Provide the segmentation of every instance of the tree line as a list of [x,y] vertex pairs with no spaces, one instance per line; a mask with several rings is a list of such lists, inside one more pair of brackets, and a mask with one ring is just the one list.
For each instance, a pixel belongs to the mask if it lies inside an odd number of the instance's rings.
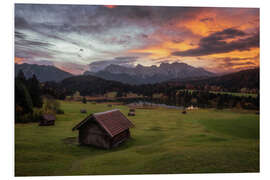
[[[224,108],[232,108],[236,107],[248,109],[259,109],[259,93],[256,98],[252,97],[242,97],[224,93],[213,93],[210,91],[201,87],[200,85],[196,86],[193,86],[192,90],[186,90],[186,86],[183,84],[178,85],[174,83],[161,83],[153,84],[133,85],[125,84],[118,82],[105,80],[91,76],[80,76],[75,78],[70,78],[59,83],[51,82],[47,82],[42,85],[42,93],[49,94],[58,99],[65,99],[66,96],[72,96],[75,92],[79,91],[81,96],[97,96],[106,94],[113,91],[117,92],[116,98],[117,96],[120,99],[120,97],[124,97],[129,93],[134,93],[142,97],[146,100],[151,102],[162,103],[170,105],[177,105],[186,107],[191,105],[201,107],[212,107],[221,109]],[[162,94],[162,96],[158,98],[153,97],[156,94]]]

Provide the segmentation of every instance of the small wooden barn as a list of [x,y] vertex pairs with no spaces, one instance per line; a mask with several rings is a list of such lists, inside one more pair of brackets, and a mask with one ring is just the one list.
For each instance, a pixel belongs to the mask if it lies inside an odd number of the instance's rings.
[[135,116],[135,109],[130,109],[128,115],[129,116]]
[[118,146],[125,141],[130,137],[130,133],[129,128],[134,127],[131,121],[126,118],[118,109],[114,109],[109,111],[91,114],[73,128],[72,130],[79,130],[79,135],[78,140],[81,145],[91,145],[107,149],[113,148]]
[[87,113],[86,109],[82,109],[81,108],[80,113]]
[[56,124],[55,123],[55,119],[56,119],[55,115],[51,114],[44,114],[43,113],[42,118],[39,124],[41,126],[48,126]]

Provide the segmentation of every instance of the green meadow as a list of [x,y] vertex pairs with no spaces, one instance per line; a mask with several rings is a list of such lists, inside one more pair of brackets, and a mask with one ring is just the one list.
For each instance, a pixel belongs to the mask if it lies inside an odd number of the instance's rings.
[[97,175],[120,174],[152,174],[185,173],[224,173],[247,172],[259,172],[259,116],[252,111],[238,110],[228,110],[202,109],[190,111],[183,115],[179,110],[162,108],[152,109],[136,109],[136,116],[132,117],[127,117],[136,125],[131,130],[131,139],[126,142],[119,147],[111,150],[104,150],[89,146],[80,146],[77,141],[78,131],[71,130],[74,126],[86,117],[86,114],[81,114],[80,109],[86,109],[88,114],[116,108],[120,109],[126,116],[129,110],[127,106],[117,105],[108,108],[106,104],[83,104],[79,102],[67,102],[61,101],[61,107],[66,114],[58,115],[54,126],[40,126],[36,123],[19,124],[15,124],[15,176],[47,176],[70,175]]

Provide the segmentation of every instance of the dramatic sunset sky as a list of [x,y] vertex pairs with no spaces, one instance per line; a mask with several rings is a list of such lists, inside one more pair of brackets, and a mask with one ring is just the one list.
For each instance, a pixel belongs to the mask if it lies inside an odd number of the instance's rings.
[[76,74],[80,74],[87,70],[97,71],[112,63],[131,67],[139,64],[147,66],[156,65],[162,63],[183,62],[196,67],[202,67],[210,71],[220,73],[236,71],[259,66],[259,9],[255,8],[203,8],[179,7],[124,6],[59,5],[37,5],[15,4],[15,62],[49,65],[53,65],[63,70]]

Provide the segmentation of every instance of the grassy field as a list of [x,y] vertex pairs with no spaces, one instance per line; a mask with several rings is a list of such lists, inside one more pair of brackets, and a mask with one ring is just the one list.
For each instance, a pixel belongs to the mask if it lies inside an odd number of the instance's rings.
[[[120,147],[112,150],[104,150],[91,147],[79,146],[77,142],[78,131],[72,132],[71,129],[87,115],[79,113],[81,108],[87,109],[88,113],[98,112],[111,109],[105,104],[83,104],[79,102],[63,102],[62,100],[61,105],[65,112],[65,115],[57,115],[56,126],[46,127],[40,127],[37,123],[21,124],[15,124],[15,176],[71,175],[135,174],[186,173],[250,172],[259,172],[259,116],[252,112],[248,111],[226,110],[203,109],[194,111],[190,111],[185,115],[174,109],[137,109],[135,117],[130,117],[130,120],[135,124],[135,128],[131,129],[131,134],[132,138]],[[127,106],[114,106],[111,108],[118,108],[126,115],[128,111]]]

